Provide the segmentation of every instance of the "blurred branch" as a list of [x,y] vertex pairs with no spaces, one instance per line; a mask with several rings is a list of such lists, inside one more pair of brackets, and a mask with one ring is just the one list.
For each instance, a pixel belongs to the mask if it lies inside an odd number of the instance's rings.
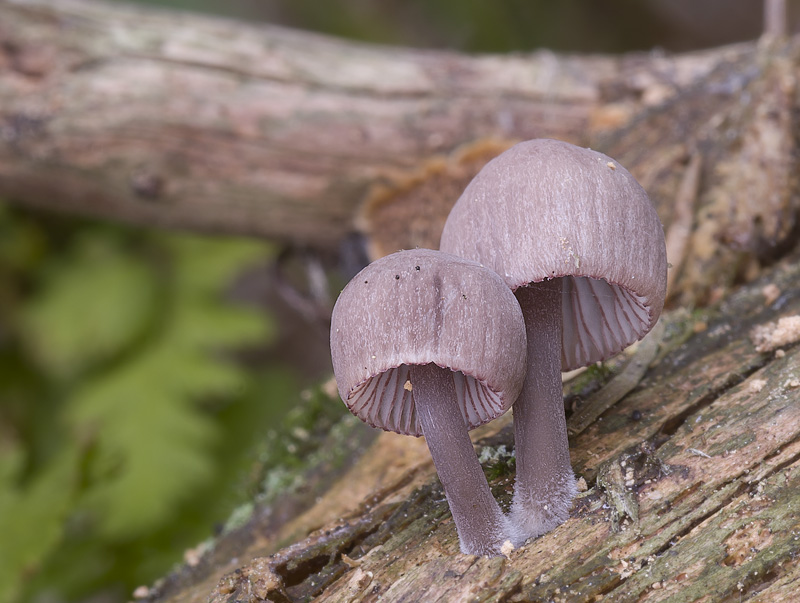
[[765,0],[764,7],[764,33],[776,37],[787,35],[787,10],[785,0]]
[[597,132],[624,125],[644,107],[655,104],[698,81],[722,61],[753,53],[754,44],[671,57],[654,53],[619,56],[565,56],[545,51],[510,56],[468,56],[457,53],[376,47],[268,26],[84,0],[0,0],[0,197],[19,204],[141,224],[259,235],[322,248],[332,248],[354,229],[360,207],[377,186],[384,185],[465,144],[488,139],[520,139],[549,136],[587,144]]

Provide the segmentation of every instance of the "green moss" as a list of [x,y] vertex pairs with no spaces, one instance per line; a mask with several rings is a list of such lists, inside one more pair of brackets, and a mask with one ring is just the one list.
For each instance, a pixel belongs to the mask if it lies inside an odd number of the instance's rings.
[[481,449],[479,455],[479,460],[484,469],[484,472],[489,482],[494,482],[511,476],[515,474],[516,468],[515,456],[513,451],[508,449],[504,444],[497,446],[486,446]]
[[712,457],[726,453],[733,453],[743,448],[756,440],[755,434],[751,431],[744,431],[746,432],[736,434],[726,440],[710,446],[706,452]]
[[258,465],[252,485],[254,500],[263,505],[269,505],[280,495],[296,491],[306,480],[308,471],[323,465],[331,472],[341,468],[357,447],[363,444],[364,437],[354,437],[354,431],[364,426],[349,413],[338,398],[334,399],[325,392],[323,386],[319,385],[303,392],[299,401],[275,428],[268,431],[259,446]]
[[227,534],[245,525],[251,518],[255,509],[255,505],[251,502],[247,502],[237,507],[228,518],[222,530],[222,534]]
[[607,361],[593,364],[589,366],[582,372],[573,378],[566,382],[564,389],[565,402],[568,408],[572,408],[577,403],[578,405],[592,394],[602,388],[613,376],[618,373],[625,360],[625,355],[620,355]]

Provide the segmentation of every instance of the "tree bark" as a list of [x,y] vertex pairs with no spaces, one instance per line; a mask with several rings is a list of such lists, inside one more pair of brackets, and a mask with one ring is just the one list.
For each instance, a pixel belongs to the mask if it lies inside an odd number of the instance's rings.
[[572,56],[545,51],[507,56],[483,56],[371,46],[278,28],[85,0],[0,0],[0,197],[24,205],[144,224],[263,236],[329,253],[352,233],[365,234],[372,258],[403,248],[437,247],[443,221],[463,188],[486,161],[519,139],[554,137],[601,149],[628,167],[652,196],[668,234],[672,303],[703,304],[719,300],[733,284],[751,279],[788,249],[800,233],[797,138],[799,41],[770,37],[755,43],[675,56],[644,52],[621,56]]
[[[664,316],[656,338],[627,354],[640,383],[621,389],[614,382],[631,374],[625,367],[612,379],[605,371],[590,370],[564,385],[570,416],[584,422],[586,407],[597,403],[608,409],[571,439],[572,464],[586,487],[573,504],[568,522],[500,558],[482,558],[460,554],[457,535],[423,441],[391,435],[380,436],[357,464],[307,512],[290,521],[267,528],[256,518],[243,532],[259,536],[231,552],[223,539],[207,557],[203,571],[177,573],[151,593],[151,598],[172,603],[255,601],[573,601],[793,601],[800,585],[798,496],[800,477],[800,253],[795,253],[755,282],[734,292],[716,309],[701,313],[676,310]],[[511,503],[514,474],[512,430],[507,416],[477,430],[477,447],[493,491],[506,509]],[[615,391],[616,403],[608,408],[607,387]],[[638,362],[649,366],[642,375]]]
[[258,235],[332,250],[345,235],[358,229],[360,207],[383,186],[393,188],[460,147],[482,141],[555,137],[587,145],[597,133],[628,122],[642,107],[653,106],[703,78],[723,60],[745,60],[756,52],[754,44],[671,57],[649,52],[623,56],[569,56],[546,51],[508,56],[466,56],[457,53],[376,47],[268,26],[84,0],[0,0],[0,197],[19,204],[142,224]]

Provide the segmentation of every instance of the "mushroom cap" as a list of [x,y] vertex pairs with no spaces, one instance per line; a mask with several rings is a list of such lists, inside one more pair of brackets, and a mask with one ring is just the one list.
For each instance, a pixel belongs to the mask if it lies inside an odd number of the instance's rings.
[[538,139],[517,144],[487,164],[471,182],[453,208],[443,229],[441,250],[480,262],[498,273],[513,290],[533,282],[563,277],[563,303],[562,370],[571,370],[610,357],[646,334],[656,322],[664,304],[667,276],[666,249],[662,225],[647,194],[626,169],[602,153],[554,140]]
[[526,341],[524,321],[517,299],[499,276],[477,263],[437,251],[417,249],[392,254],[373,262],[352,279],[340,294],[333,311],[331,329],[331,350],[334,372],[341,397],[352,413],[374,427],[416,436],[422,435],[408,378],[411,365],[435,364],[453,371],[459,405],[469,430],[502,415],[519,395],[526,369]]

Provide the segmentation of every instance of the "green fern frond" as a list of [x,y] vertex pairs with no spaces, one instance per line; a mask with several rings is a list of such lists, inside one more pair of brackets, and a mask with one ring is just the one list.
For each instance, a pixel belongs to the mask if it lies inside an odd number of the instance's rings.
[[108,539],[124,539],[154,529],[214,474],[215,464],[210,452],[219,433],[210,415],[203,411],[200,404],[209,398],[236,395],[246,386],[247,375],[222,352],[234,347],[265,340],[271,330],[263,315],[224,303],[223,294],[230,281],[246,261],[264,256],[264,247],[256,244],[240,244],[180,236],[167,238],[165,247],[171,252],[167,294],[162,297],[169,301],[162,327],[129,361],[85,384],[71,396],[68,403],[70,424],[94,445],[91,466],[92,483],[83,501],[98,517],[100,532]]
[[76,489],[78,462],[78,450],[73,446],[67,446],[61,449],[60,454],[30,480],[20,484],[24,455],[20,447],[6,445],[0,453],[0,555],[0,603],[6,603],[16,600],[23,585],[25,574],[35,570],[62,538],[64,523],[73,502]]
[[214,466],[207,450],[218,435],[211,418],[198,411],[191,399],[175,395],[156,380],[163,366],[153,366],[154,359],[148,356],[130,364],[77,392],[70,402],[70,420],[75,429],[82,431],[85,439],[92,442],[94,451],[90,464],[90,486],[82,501],[88,509],[94,511],[99,521],[99,532],[107,539],[122,539],[146,532],[168,517],[177,504],[213,475]]
[[21,316],[23,336],[32,356],[46,373],[61,379],[72,378],[85,369],[122,351],[140,335],[156,309],[156,281],[149,267],[136,256],[130,255],[105,237],[95,241],[78,244],[75,252],[56,261],[50,268],[42,294],[33,299],[23,311]]

